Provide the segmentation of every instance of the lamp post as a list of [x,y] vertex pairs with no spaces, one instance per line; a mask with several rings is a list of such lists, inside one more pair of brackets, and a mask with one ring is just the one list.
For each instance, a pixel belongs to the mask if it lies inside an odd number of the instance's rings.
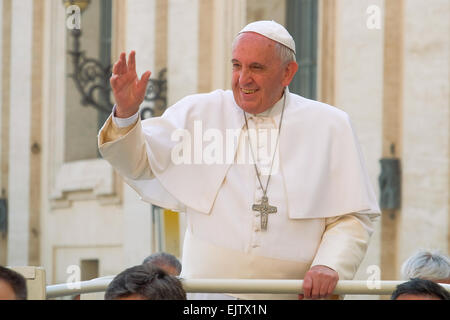
[[391,219],[395,219],[395,212],[401,208],[401,164],[400,159],[395,157],[395,145],[391,143],[391,157],[387,157],[380,159],[381,169],[381,173],[379,177],[380,193],[380,208],[388,212]]

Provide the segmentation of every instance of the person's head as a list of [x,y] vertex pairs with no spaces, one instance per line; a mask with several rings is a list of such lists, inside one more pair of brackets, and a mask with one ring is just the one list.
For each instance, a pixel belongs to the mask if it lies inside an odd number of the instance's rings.
[[169,275],[176,276],[180,275],[182,268],[182,266],[180,262],[176,257],[171,254],[163,252],[159,252],[157,253],[151,254],[151,255],[144,259],[143,264],[150,263],[159,267],[169,274]]
[[26,281],[24,277],[20,274],[15,271],[5,267],[0,266],[0,300],[27,300],[27,290]]
[[432,281],[422,279],[414,278],[397,286],[396,290],[392,293],[391,300],[450,300],[450,293],[440,285]]
[[403,264],[401,268],[402,278],[406,280],[413,278],[427,279],[439,283],[445,283],[450,284],[450,258],[436,250],[421,250],[407,259]]
[[[244,111],[255,114],[263,112],[273,106],[282,97],[284,90],[291,82],[298,68],[295,57],[295,43],[285,28],[273,21],[262,21],[250,24],[241,31],[234,40],[232,47],[232,64],[233,68],[232,79],[232,86],[234,98],[236,102]],[[262,34],[270,35],[275,34],[274,39],[277,39],[277,32],[290,42],[286,45],[274,40]],[[292,48],[287,47],[290,43]]]
[[165,271],[154,265],[148,263],[128,268],[116,276],[109,285],[105,293],[105,300],[186,300],[186,294],[179,279],[173,276],[168,275]]

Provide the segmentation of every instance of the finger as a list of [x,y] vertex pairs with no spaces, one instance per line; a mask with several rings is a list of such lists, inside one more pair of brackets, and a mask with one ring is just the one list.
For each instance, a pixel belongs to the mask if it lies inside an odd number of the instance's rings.
[[330,283],[326,281],[322,281],[321,286],[320,284],[319,294],[319,298],[325,298],[329,295],[328,292],[330,284]]
[[138,88],[146,88],[148,82],[151,75],[151,73],[150,71],[146,71],[142,76],[140,80],[138,82]]
[[143,96],[145,93],[149,79],[151,75],[151,73],[152,72],[148,71],[144,73],[139,81],[138,81],[137,85],[137,89],[138,95]]
[[123,52],[122,52],[119,57],[118,61],[114,64],[113,70],[113,74],[117,74],[119,75],[124,73],[123,68],[123,64],[125,60],[126,54]]
[[303,292],[304,298],[308,299],[311,298],[312,281],[311,277],[307,274],[306,273],[303,283]]
[[334,280],[329,284],[328,289],[327,296],[331,296],[332,295],[334,290],[335,290],[338,280]]
[[303,300],[304,299],[304,295],[302,294],[298,294],[298,300]]
[[120,74],[121,67],[121,63],[120,60],[116,62],[113,67],[112,73],[118,75],[116,74]]
[[314,299],[318,299],[320,296],[320,292],[321,284],[318,280],[313,278],[312,281],[311,298]]
[[128,71],[133,72],[131,73],[136,74],[136,62],[135,58],[136,52],[132,50],[129,56],[128,63]]
[[120,65],[121,69],[120,70],[120,74],[125,74],[127,71],[127,64],[126,59],[126,55],[123,51],[123,53],[121,53],[120,58]]

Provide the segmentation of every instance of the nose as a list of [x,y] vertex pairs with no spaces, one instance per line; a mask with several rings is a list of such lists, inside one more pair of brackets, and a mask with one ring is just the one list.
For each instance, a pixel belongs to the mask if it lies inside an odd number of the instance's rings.
[[251,74],[250,70],[246,68],[242,68],[242,69],[239,76],[239,84],[242,86],[248,85],[248,84],[252,83],[253,80]]

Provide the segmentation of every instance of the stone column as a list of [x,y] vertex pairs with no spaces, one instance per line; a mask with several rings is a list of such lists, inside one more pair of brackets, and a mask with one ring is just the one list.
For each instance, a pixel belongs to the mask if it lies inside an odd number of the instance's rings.
[[[0,198],[6,198],[7,194],[7,170],[3,170],[7,168],[7,151],[8,143],[5,143],[8,135],[6,129],[7,122],[9,119],[9,112],[5,112],[7,108],[4,100],[8,95],[4,95],[5,86],[8,79],[6,73],[9,68],[4,68],[7,62],[3,60],[5,58],[3,52],[10,45],[6,46],[6,39],[9,38],[7,33],[6,38],[3,34],[7,32],[8,28],[4,20],[9,21],[6,17],[9,16],[9,12],[10,0],[0,0],[0,61],[0,139]],[[0,234],[0,265],[6,265],[7,247],[7,238]]]
[[[383,110],[383,157],[391,158],[392,157],[400,158],[402,153],[402,142],[401,135],[403,78],[402,74],[403,70],[403,28],[402,28],[404,16],[403,5],[403,0],[397,1],[388,1],[385,6],[384,33],[384,67]],[[399,222],[402,210],[383,210],[381,229],[381,249],[380,253],[382,274],[382,280],[396,280],[399,267],[397,262],[398,250],[398,244]]]
[[400,225],[399,264],[420,248],[437,248],[448,254],[449,228],[449,179],[450,175],[449,164],[450,113],[449,54],[449,22],[450,2],[446,0],[437,0],[424,2],[419,0],[404,1],[404,19],[403,28],[404,32],[403,65],[403,116],[401,124],[403,131],[402,139],[403,149],[403,201]]
[[[3,23],[0,24],[0,75],[2,75],[0,78],[0,88],[2,88],[3,82],[3,69],[4,71],[3,64],[3,32],[4,28],[3,27]],[[0,90],[0,155],[3,153],[1,152],[3,143],[2,139],[2,122],[3,116],[2,112],[3,102],[2,96],[3,98],[3,92],[4,91]],[[4,0],[0,0],[0,17],[2,21],[3,22],[4,19],[3,14]],[[2,171],[0,170],[0,187],[2,187]],[[0,167],[1,169],[1,156],[0,158]],[[1,191],[0,194],[1,196]]]
[[[322,83],[329,85],[321,88],[327,92],[327,97],[333,100],[336,107],[348,113],[359,140],[372,186],[378,196],[378,178],[380,171],[379,160],[382,155],[382,138],[383,52],[383,33],[382,26],[378,29],[369,28],[367,22],[370,16],[367,12],[368,7],[375,5],[382,13],[384,4],[383,0],[344,0],[335,2],[336,10],[336,47],[334,73],[330,70],[330,75],[335,78],[334,89],[330,87],[327,79],[322,79]],[[367,267],[373,265],[379,265],[380,246],[379,221],[374,225],[375,229],[366,255],[355,278],[364,280],[368,278]],[[324,20],[323,25],[329,22]]]
[[168,42],[168,0],[156,0],[156,5],[155,28],[155,66],[154,74],[155,78],[163,68],[167,68],[168,58],[167,48]]
[[197,93],[198,65],[198,48],[199,44],[198,37],[198,16],[199,0],[169,0],[168,19],[168,105],[171,105],[187,95]]
[[115,63],[119,59],[120,53],[126,50],[127,22],[127,0],[113,0],[112,15],[112,40],[111,51],[112,63]]
[[274,20],[282,25],[286,26],[286,9],[287,5],[286,0],[247,0],[246,16],[247,14],[247,23],[248,23],[260,20]]
[[214,14],[214,2],[209,0],[199,0],[199,10],[198,45],[198,86],[197,91],[200,93],[204,93],[212,91],[213,87],[212,81],[213,77],[212,71],[213,63],[213,58],[212,53],[215,35],[213,34]]
[[45,0],[33,0],[33,21],[31,79],[32,83],[31,92],[31,108],[30,141],[30,183],[29,194],[30,198],[29,247],[29,260],[28,264],[32,266],[40,266],[41,262],[40,256],[41,228],[40,219],[41,221],[41,208],[42,210],[41,200],[42,152],[42,127],[43,83],[44,77],[43,73],[44,47],[44,19]]
[[29,192],[30,188],[30,137],[32,106],[31,96],[32,84],[33,14],[33,0],[12,1],[11,40],[11,66],[10,89],[10,118],[11,128],[10,132],[9,171],[9,180],[8,184],[9,194],[8,251],[8,265],[29,265],[29,250],[30,196]]
[[0,63],[1,67],[0,92],[0,115],[0,138],[0,186],[1,188],[0,193],[2,197],[7,197],[8,193],[8,177],[9,145],[9,124],[10,102],[10,71],[11,67],[10,63],[11,49],[11,0],[2,0],[1,26],[0,39],[1,37],[0,48]]
[[319,4],[318,43],[318,59],[321,63],[318,63],[317,80],[318,96],[320,101],[333,105],[335,104],[335,75],[336,53],[336,0],[321,0]]
[[213,61],[211,71],[213,76],[212,89],[231,89],[231,75],[232,71],[231,64],[231,48],[233,40],[239,31],[245,26],[247,21],[246,0],[214,0],[214,16],[213,35],[214,33],[212,56]]

